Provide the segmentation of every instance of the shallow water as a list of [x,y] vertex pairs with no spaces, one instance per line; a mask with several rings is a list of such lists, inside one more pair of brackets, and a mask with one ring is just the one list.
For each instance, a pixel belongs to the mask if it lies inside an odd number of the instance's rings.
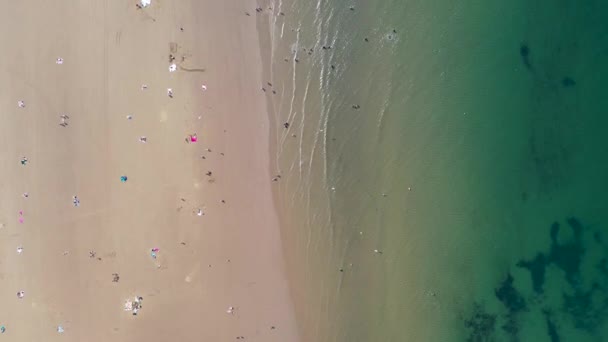
[[284,237],[293,257],[289,262],[300,323],[307,341],[588,341],[608,340],[608,224],[607,205],[608,143],[603,133],[608,105],[603,82],[608,73],[608,2],[588,1],[583,5],[568,1],[512,2],[378,0],[362,2],[281,0],[263,13],[272,20],[270,70],[272,75],[274,139],[281,211],[285,212]]

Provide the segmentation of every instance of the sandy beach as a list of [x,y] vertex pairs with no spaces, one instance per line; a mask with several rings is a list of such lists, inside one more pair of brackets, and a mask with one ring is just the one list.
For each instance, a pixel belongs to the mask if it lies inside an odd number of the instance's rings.
[[[154,0],[148,8],[137,8],[134,1],[98,1],[51,2],[33,1],[13,2],[0,13],[1,40],[6,52],[0,63],[0,154],[1,195],[0,210],[0,324],[7,330],[0,336],[8,341],[299,341],[286,273],[278,221],[271,192],[272,180],[269,158],[269,127],[265,96],[260,90],[263,80],[254,1],[226,2],[207,0],[173,2]],[[122,308],[126,300],[142,296],[142,307],[136,316]]]

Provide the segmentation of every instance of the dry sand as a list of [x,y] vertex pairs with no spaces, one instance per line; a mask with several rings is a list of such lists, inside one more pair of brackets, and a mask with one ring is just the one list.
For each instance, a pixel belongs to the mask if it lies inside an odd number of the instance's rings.
[[[0,173],[2,177],[0,200],[0,313],[0,323],[8,329],[0,338],[10,341],[232,341],[243,335],[246,341],[297,341],[297,331],[284,270],[278,220],[272,201],[268,138],[269,130],[265,99],[259,87],[263,84],[255,14],[255,1],[194,0],[190,1],[153,0],[151,8],[137,9],[134,1],[79,1],[16,1],[5,4],[0,12],[0,39],[5,52],[0,61]],[[137,295],[144,297],[143,308],[136,317],[123,310],[124,300]],[[181,67],[176,73],[168,72],[171,49]],[[196,133],[199,139],[197,143],[185,143],[186,135]],[[67,128],[59,125],[61,113],[69,115]],[[156,261],[149,255],[152,246],[160,249]],[[72,205],[73,194],[81,200],[79,208]],[[119,282],[112,282],[112,273],[120,274]],[[22,156],[30,159],[26,166],[19,163]],[[16,297],[19,290],[26,291],[23,300]],[[167,97],[167,88],[173,88],[174,98]],[[137,141],[141,135],[148,137],[147,144]],[[128,175],[128,182],[120,183],[120,175]],[[24,224],[19,223],[19,210],[23,211]],[[18,108],[17,101],[25,100],[25,108]],[[58,334],[57,325],[63,326],[66,332]],[[59,56],[65,61],[60,65],[54,62]],[[236,308],[231,315],[225,311],[231,306]],[[195,215],[200,207],[205,215]]]

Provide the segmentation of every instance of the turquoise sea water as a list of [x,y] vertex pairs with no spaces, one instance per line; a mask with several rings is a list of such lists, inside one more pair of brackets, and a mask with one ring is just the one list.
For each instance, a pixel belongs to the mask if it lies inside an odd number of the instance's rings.
[[273,140],[277,155],[272,167],[280,174],[278,204],[284,214],[283,227],[299,321],[306,341],[608,341],[608,139],[605,134],[608,112],[608,1],[416,1],[410,0],[326,1],[275,0],[259,14],[271,22],[271,54],[267,62],[272,100]]

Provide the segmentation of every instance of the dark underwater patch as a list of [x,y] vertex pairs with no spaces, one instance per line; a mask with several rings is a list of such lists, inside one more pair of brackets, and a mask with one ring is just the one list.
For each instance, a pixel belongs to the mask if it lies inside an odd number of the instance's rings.
[[521,260],[515,265],[522,268],[528,269],[531,275],[533,286],[534,291],[539,294],[543,292],[543,288],[545,276],[545,269],[548,264],[545,257],[543,253],[539,253],[535,258],[529,261],[525,260]]
[[524,299],[521,295],[513,285],[514,277],[509,273],[506,278],[501,284],[495,291],[496,296],[503,304],[509,312],[513,313],[517,313],[526,309],[526,303]]
[[[605,324],[608,313],[608,250],[603,244],[599,231],[593,231],[583,226],[580,220],[574,217],[565,219],[565,226],[555,221],[548,229],[550,243],[547,249],[537,251],[533,258],[520,260],[515,266],[528,270],[532,281],[533,292],[529,295],[517,288],[513,272],[508,272],[494,290],[495,297],[505,307],[506,315],[485,311],[476,303],[471,317],[464,322],[469,334],[468,341],[492,341],[496,339],[515,341],[526,340],[526,336],[521,336],[520,325],[527,312],[543,312],[545,319],[547,339],[553,342],[561,342],[560,329],[576,330],[592,335],[598,332]],[[589,260],[595,267],[595,273],[584,274],[586,282],[582,282],[581,265],[586,254],[595,259]],[[553,277],[551,282],[546,282],[545,275],[549,266],[553,266],[562,271],[554,276],[561,277],[561,281]],[[562,293],[561,301],[544,297],[545,286],[553,293]],[[560,232],[564,227],[572,232],[569,238],[560,237]],[[586,253],[587,248],[599,248],[600,253]],[[589,246],[584,245],[584,234],[589,234]]]
[[598,243],[599,244],[603,244],[602,234],[601,236],[600,232],[594,232],[593,237],[594,237],[594,241]]
[[580,264],[585,251],[582,242],[582,226],[577,218],[570,218],[566,221],[573,231],[573,239],[563,244],[558,243],[557,237],[561,226],[556,222],[552,224],[550,231],[551,243],[550,251],[548,256],[541,252],[532,260],[522,260],[516,264],[519,267],[525,268],[530,271],[533,283],[534,290],[539,294],[543,292],[544,279],[546,267],[553,264],[565,272],[568,283],[574,287],[578,284],[580,277]]
[[480,304],[474,302],[471,317],[464,321],[465,328],[469,331],[469,336],[467,339],[468,342],[479,342],[492,341],[495,329],[496,321],[496,315],[493,315],[486,312]]
[[546,311],[544,311],[547,327],[547,333],[551,341],[552,342],[560,342],[560,338],[557,330],[557,326],[555,324],[552,320],[549,313]]
[[507,315],[506,317],[506,321],[501,327],[504,332],[509,335],[511,340],[513,341],[517,341],[519,339],[517,338],[519,331],[519,326],[517,322],[513,316],[511,315]]
[[573,87],[577,84],[576,83],[572,78],[568,77],[564,77],[562,80],[562,86],[567,88],[568,87]]
[[561,245],[553,238],[551,249],[549,260],[566,273],[566,279],[573,287],[577,285],[580,277],[580,266],[585,250],[583,247],[582,238],[582,226],[576,218],[569,218],[567,221],[574,233],[574,237],[572,241]]
[[504,305],[508,312],[506,316],[506,322],[502,327],[503,330],[514,338],[516,338],[519,330],[519,325],[517,319],[517,314],[522,311],[526,310],[526,303],[523,297],[513,285],[514,277],[509,273],[506,278],[495,291],[495,294],[498,300]]
[[523,43],[520,45],[520,49],[519,52],[523,63],[528,70],[532,70],[533,69],[530,61],[530,50],[527,44]]
[[593,300],[593,295],[599,289],[595,283],[589,291],[576,290],[573,295],[563,294],[564,301],[563,304],[563,310],[570,314],[573,321],[575,328],[591,333],[595,332],[598,327],[600,327],[605,317],[606,311],[606,301],[599,307],[595,306]]
[[537,190],[539,195],[550,195],[559,188],[566,179],[564,179],[564,169],[568,163],[568,151],[563,143],[557,137],[552,135],[554,128],[550,128],[549,131],[534,133],[528,138],[529,150],[529,154],[528,158],[535,170],[535,174],[538,182],[538,188]]

